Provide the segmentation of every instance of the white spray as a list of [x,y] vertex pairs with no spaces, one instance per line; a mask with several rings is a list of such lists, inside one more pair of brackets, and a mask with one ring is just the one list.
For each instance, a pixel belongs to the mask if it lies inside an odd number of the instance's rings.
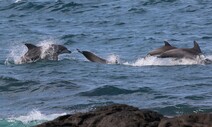
[[12,117],[7,119],[11,121],[11,122],[14,121],[20,121],[24,123],[25,124],[26,124],[33,121],[47,121],[52,120],[60,116],[66,115],[66,113],[56,114],[45,115],[41,113],[41,112],[37,110],[34,110],[25,115],[17,117]]
[[[15,64],[22,64],[24,63],[21,58],[27,51],[28,50],[26,46],[22,44],[17,44],[13,46],[12,47],[10,50],[10,52],[6,60],[5,59],[5,63],[6,65]],[[41,59],[46,57],[47,56],[52,56],[54,51],[55,50],[49,50],[47,49],[51,48],[52,44],[54,44],[56,43],[52,40],[43,40],[45,41],[41,41],[37,46],[42,46],[41,53]],[[35,61],[31,61],[27,63],[33,62]]]
[[109,63],[107,64],[116,64],[120,63],[120,60],[118,55],[112,54],[113,55],[109,55],[107,59],[107,60]]
[[137,59],[135,62],[127,62],[123,63],[124,65],[137,66],[166,66],[183,65],[192,65],[201,64],[205,64],[204,62],[207,57],[203,56],[205,55],[200,55],[202,56],[199,56],[194,59],[180,58],[181,59],[175,58],[158,58],[154,56],[145,56],[147,57]]

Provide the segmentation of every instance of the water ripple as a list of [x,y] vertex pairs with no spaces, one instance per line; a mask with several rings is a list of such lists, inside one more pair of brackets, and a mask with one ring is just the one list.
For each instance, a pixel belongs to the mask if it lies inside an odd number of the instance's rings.
[[70,2],[66,3],[61,1],[55,2],[40,2],[32,1],[34,2],[22,1],[18,1],[20,2],[16,2],[0,8],[0,11],[8,10],[13,9],[20,11],[31,11],[29,10],[33,11],[37,11],[42,9],[49,10],[53,12],[55,11],[59,11],[64,12],[69,11],[76,7],[81,6],[83,5],[81,4],[79,4],[74,2]]
[[179,115],[191,113],[204,112],[211,112],[212,110],[211,108],[207,107],[201,107],[203,108],[192,106],[193,105],[183,104],[176,104],[178,105],[168,106],[167,106],[163,108],[155,108],[155,109],[163,114],[170,115],[174,115],[172,114],[177,115]]
[[26,81],[18,80],[14,78],[8,77],[0,77],[0,92],[23,92],[29,90],[31,86],[38,84],[38,82],[34,81]]
[[120,88],[113,86],[107,86],[109,85],[106,86],[97,88],[93,90],[85,92],[82,92],[78,95],[85,96],[102,96],[106,95],[110,96],[124,94],[140,93],[148,93],[152,92],[152,89],[148,87],[138,88],[140,89],[134,90],[129,90]]

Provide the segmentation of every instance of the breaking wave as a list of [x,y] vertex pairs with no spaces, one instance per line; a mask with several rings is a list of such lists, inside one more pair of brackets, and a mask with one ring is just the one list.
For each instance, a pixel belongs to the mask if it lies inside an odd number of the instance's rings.
[[0,121],[0,126],[3,126],[18,127],[34,126],[41,123],[42,123],[46,121],[52,120],[60,116],[65,115],[66,115],[66,113],[54,114],[46,115],[37,110],[32,110],[32,111],[25,115],[20,116],[16,117],[13,116],[9,118],[5,119],[0,119],[1,123]]

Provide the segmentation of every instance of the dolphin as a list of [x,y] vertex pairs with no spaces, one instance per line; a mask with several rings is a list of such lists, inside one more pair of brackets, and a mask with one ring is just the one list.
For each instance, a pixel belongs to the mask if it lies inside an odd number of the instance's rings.
[[202,52],[197,42],[195,40],[194,42],[194,47],[192,48],[180,48],[172,49],[162,53],[162,54],[157,57],[161,58],[165,58],[169,57],[178,58],[184,58],[195,59],[196,57],[201,55],[202,53]]
[[147,55],[154,56],[159,55],[169,50],[175,49],[177,48],[171,45],[166,41],[164,41],[165,45],[161,47],[149,52]]
[[45,49],[44,46],[37,46],[32,44],[26,43],[25,45],[28,49],[28,50],[25,54],[25,55],[21,57],[21,63],[35,62],[39,60],[58,60],[58,56],[61,54],[66,53],[70,53],[72,52],[65,47],[66,46],[60,45],[52,44],[48,46],[49,47]]
[[91,52],[87,51],[80,51],[78,48],[77,51],[85,56],[89,61],[94,62],[105,64],[110,63],[108,61],[104,59],[97,56]]
[[203,61],[205,64],[212,64],[212,60],[207,58]]

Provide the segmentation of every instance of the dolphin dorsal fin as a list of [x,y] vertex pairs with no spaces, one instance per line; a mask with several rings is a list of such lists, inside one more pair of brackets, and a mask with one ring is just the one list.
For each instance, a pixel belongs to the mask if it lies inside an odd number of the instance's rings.
[[172,46],[167,42],[169,41],[164,41],[166,47],[167,46]]
[[26,46],[29,50],[35,48],[36,48],[38,47],[32,44],[27,43],[25,44]]
[[199,53],[203,53],[202,52],[197,42],[195,41],[194,40],[194,45],[193,49],[199,52]]

